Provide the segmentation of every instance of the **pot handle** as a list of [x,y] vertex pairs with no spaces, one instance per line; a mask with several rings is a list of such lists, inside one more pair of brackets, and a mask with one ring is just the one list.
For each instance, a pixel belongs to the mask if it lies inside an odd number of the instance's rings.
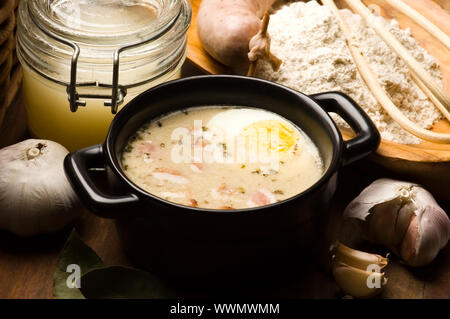
[[115,196],[106,194],[97,187],[89,174],[89,169],[101,167],[99,163],[104,163],[103,149],[101,145],[97,145],[68,154],[64,161],[64,167],[66,175],[73,188],[82,201],[92,212],[101,217],[110,218],[114,218],[128,209],[140,199],[134,194],[129,194],[121,196]]
[[348,165],[365,157],[376,150],[380,143],[380,135],[376,127],[368,116],[352,98],[340,92],[327,92],[309,96],[313,99],[328,112],[334,112],[338,114],[347,122],[357,135],[355,138],[344,142],[345,152],[344,151],[343,166]]

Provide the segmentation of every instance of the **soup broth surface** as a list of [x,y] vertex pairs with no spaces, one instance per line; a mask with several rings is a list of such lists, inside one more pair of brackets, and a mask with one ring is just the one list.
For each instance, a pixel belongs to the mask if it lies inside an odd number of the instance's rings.
[[187,206],[217,209],[238,209],[263,206],[281,201],[296,195],[307,189],[320,179],[324,171],[319,151],[312,141],[302,130],[286,119],[274,113],[260,109],[244,107],[212,107],[197,107],[169,114],[143,125],[130,140],[122,155],[122,167],[128,178],[145,191],[164,199]]

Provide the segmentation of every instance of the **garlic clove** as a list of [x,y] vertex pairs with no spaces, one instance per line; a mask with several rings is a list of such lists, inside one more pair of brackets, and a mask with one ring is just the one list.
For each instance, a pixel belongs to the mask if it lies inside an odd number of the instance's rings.
[[387,283],[387,279],[384,273],[366,271],[348,265],[342,262],[334,262],[332,266],[332,272],[336,282],[343,292],[356,298],[365,299],[374,297],[379,294]]
[[419,231],[419,225],[417,216],[413,215],[409,224],[409,226],[404,238],[401,244],[400,251],[399,253],[401,257],[406,263],[411,264],[417,255],[416,244],[418,241],[420,236]]
[[357,250],[351,248],[338,242],[331,246],[330,250],[333,255],[333,262],[341,262],[350,266],[361,269],[365,270],[371,265],[378,265],[382,269],[388,265],[388,259],[376,254],[372,254]]
[[431,194],[424,189],[420,189],[417,193],[417,197],[416,201],[420,203],[429,203],[428,205],[418,208],[415,218],[412,219],[401,247],[400,254],[401,258],[409,265],[419,267],[427,264],[434,260],[438,254],[440,250],[446,246],[450,238],[450,221],[445,212],[435,201]]
[[394,253],[399,254],[397,247],[399,247],[407,232],[409,227],[410,222],[415,215],[414,210],[415,212],[415,205],[412,201],[404,204],[398,213],[396,223],[395,229],[394,240],[390,245],[391,249],[395,247]]
[[[370,215],[366,218],[367,224],[367,231],[363,233],[368,240],[386,246],[396,245],[400,242],[402,238],[398,239],[396,237],[396,221],[402,205],[402,200],[398,197],[397,197],[389,201],[378,204],[371,208]],[[379,229],[383,229],[384,231],[380,233]]]

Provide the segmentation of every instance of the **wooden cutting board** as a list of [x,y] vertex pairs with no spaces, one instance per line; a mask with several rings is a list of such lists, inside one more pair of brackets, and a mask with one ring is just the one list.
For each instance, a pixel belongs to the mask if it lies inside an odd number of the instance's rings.
[[[450,183],[450,145],[439,144],[426,142],[416,145],[405,145],[383,140],[376,154],[373,158],[378,164],[403,176],[413,176],[417,181],[429,186],[449,199],[450,195],[442,192],[442,181],[445,176],[448,187]],[[404,15],[393,8],[383,0],[364,0],[365,4],[377,4],[381,9],[381,15],[389,19],[394,18],[398,20],[401,28],[410,28],[415,39],[431,54],[436,58],[440,65],[444,80],[444,87],[450,96],[450,52],[438,41]],[[201,0],[192,0],[193,14],[193,22],[189,32],[189,44],[188,59],[205,71],[212,74],[230,74],[231,70],[212,59],[202,47],[196,32],[196,15]],[[403,0],[420,12],[446,33],[450,35],[450,13],[442,5],[450,1],[414,0]],[[432,131],[450,133],[450,123],[446,120],[442,120],[433,127]],[[341,8],[345,7],[342,0],[337,0],[337,5]],[[349,137],[349,133],[343,132],[344,136]]]

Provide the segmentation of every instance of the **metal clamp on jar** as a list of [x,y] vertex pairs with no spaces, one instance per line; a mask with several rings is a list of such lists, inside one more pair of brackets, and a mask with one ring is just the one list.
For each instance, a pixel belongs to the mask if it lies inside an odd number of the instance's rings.
[[76,0],[22,0],[19,10],[18,38],[18,56],[24,68],[24,80],[23,89],[30,132],[35,136],[56,141],[72,150],[103,142],[110,123],[117,111],[135,96],[156,85],[180,77],[182,65],[186,57],[187,43],[186,33],[191,19],[191,8],[189,0],[112,0],[106,1]]

